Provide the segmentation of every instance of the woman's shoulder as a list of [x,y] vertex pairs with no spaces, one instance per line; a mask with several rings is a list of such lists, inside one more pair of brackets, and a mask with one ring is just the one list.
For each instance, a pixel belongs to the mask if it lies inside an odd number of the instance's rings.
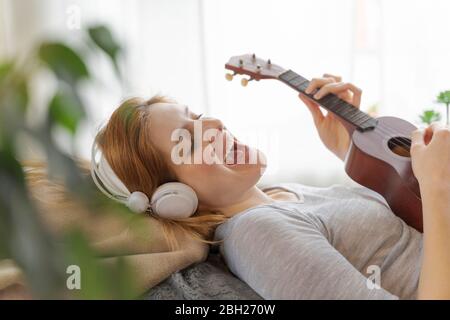
[[278,201],[296,201],[301,203],[304,202],[304,195],[303,191],[305,186],[299,183],[289,183],[283,182],[285,183],[281,183],[266,185],[259,188],[274,199]]
[[229,219],[218,227],[215,232],[215,239],[231,242],[240,241],[244,239],[255,239],[261,236],[268,238],[279,239],[279,237],[294,228],[297,231],[317,229],[317,224],[314,222],[309,213],[297,210],[294,202],[285,202],[281,201],[274,203],[254,207],[238,214]]
[[350,199],[363,198],[367,200],[373,200],[381,204],[386,207],[388,207],[386,200],[381,195],[374,191],[365,187],[355,183],[343,184],[333,184],[329,186],[312,186],[299,183],[280,183],[262,187],[261,189],[266,192],[272,192],[272,190],[287,190],[296,194],[303,203],[307,199],[319,199],[323,198],[330,199]]

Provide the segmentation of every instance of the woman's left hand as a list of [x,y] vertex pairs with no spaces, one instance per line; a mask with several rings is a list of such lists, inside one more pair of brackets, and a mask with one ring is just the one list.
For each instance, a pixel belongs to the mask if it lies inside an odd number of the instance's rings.
[[[305,103],[312,115],[316,127],[320,137],[325,146],[337,156],[341,159],[344,160],[350,145],[350,137],[347,130],[332,112],[328,112],[325,116],[318,104],[301,93],[298,97]],[[330,93],[334,94],[359,109],[361,100],[362,90],[350,83],[341,82],[341,77],[328,74],[324,74],[322,78],[313,78],[306,90],[308,94],[318,89],[317,93],[314,96],[315,99],[319,99]]]

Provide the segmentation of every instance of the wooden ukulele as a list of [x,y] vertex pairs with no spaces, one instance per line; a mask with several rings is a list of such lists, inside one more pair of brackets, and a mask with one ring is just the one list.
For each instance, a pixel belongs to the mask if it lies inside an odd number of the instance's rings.
[[291,70],[286,70],[274,64],[269,60],[263,60],[251,54],[235,56],[230,59],[225,68],[231,70],[234,74],[227,74],[226,78],[231,81],[235,74],[250,75],[250,79],[243,78],[240,83],[245,87],[250,80],[277,79],[303,94],[330,112],[334,113],[348,131],[351,138],[351,144],[345,159],[345,169],[347,173],[354,181],[379,193],[385,198],[393,212],[408,224],[421,232],[423,231],[422,206],[418,182],[413,174],[410,155],[411,133],[417,128],[407,121],[393,117],[382,117],[374,118],[346,102],[333,94],[329,94],[318,100],[312,98],[316,92],[305,94],[309,81]]

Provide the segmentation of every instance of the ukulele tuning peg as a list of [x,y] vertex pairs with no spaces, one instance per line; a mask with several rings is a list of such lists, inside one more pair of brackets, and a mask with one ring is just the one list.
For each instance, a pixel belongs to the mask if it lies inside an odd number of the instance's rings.
[[231,81],[233,80],[234,74],[228,73],[226,73],[225,76],[226,80]]
[[242,78],[241,80],[241,84],[244,88],[245,87],[248,85],[248,82],[253,80],[253,78],[248,79],[246,78]]

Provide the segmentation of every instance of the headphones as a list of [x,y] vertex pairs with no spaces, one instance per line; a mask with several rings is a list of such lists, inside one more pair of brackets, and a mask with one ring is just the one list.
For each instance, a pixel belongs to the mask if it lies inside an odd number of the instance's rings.
[[167,219],[181,219],[190,217],[196,212],[198,205],[198,199],[194,190],[186,184],[175,182],[166,183],[158,187],[151,197],[151,202],[145,193],[138,191],[130,192],[121,180],[117,176],[114,172],[104,156],[101,153],[97,160],[100,151],[96,141],[93,142],[91,156],[91,176],[98,189],[108,197],[124,204],[134,212],[137,213],[149,212]]

